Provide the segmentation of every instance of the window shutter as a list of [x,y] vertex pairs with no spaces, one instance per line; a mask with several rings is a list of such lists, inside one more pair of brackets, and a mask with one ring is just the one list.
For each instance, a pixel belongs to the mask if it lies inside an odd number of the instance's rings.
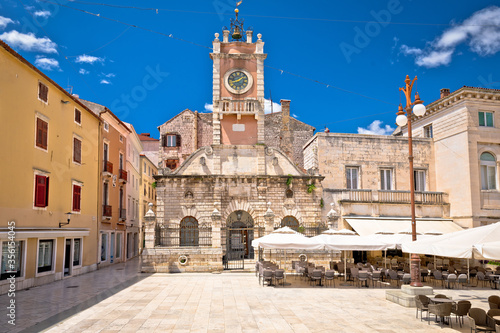
[[73,211],[80,211],[81,193],[81,187],[77,185],[73,185]]
[[176,146],[179,147],[181,146],[181,135],[177,134],[176,137]]
[[48,206],[49,200],[49,177],[45,177],[45,206]]
[[41,82],[39,82],[39,99],[40,99],[45,102],[49,101],[48,100],[48,87]]
[[74,138],[74,154],[73,152],[74,157],[74,161],[78,163],[81,163],[81,141],[76,138]]
[[166,147],[167,136],[165,134],[161,136],[161,145],[162,147]]
[[36,144],[41,147],[43,145],[42,142],[43,131],[42,126],[43,121],[39,118],[37,118],[37,131],[36,136],[37,134],[36,140]]

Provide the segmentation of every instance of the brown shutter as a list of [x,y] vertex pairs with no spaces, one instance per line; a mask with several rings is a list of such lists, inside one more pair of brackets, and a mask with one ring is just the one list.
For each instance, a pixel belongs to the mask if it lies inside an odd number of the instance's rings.
[[166,147],[167,141],[166,135],[165,134],[161,136],[161,145],[162,147]]
[[39,82],[39,99],[45,102],[49,101],[48,100],[48,87],[41,82]]
[[37,118],[36,143],[36,145],[41,148],[46,149],[47,149],[48,133],[48,123],[39,118]]
[[80,163],[81,163],[81,141],[76,138],[74,138],[74,150],[73,157],[75,162]]
[[179,147],[181,146],[181,135],[177,134],[176,137],[176,146]]
[[77,185],[73,185],[73,211],[80,211],[81,193],[81,187]]
[[45,186],[45,206],[48,206],[49,200],[49,177],[44,177],[46,178],[45,183],[46,183]]
[[75,108],[75,121],[79,124],[81,124],[81,111]]

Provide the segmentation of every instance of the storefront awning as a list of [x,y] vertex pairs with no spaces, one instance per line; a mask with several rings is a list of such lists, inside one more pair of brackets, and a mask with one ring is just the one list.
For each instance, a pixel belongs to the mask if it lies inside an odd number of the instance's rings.
[[[345,217],[344,218],[355,231],[361,236],[365,236],[377,233],[393,233],[395,234],[411,230],[411,219],[391,219],[377,218],[355,217],[351,218]],[[435,234],[440,233],[444,234],[464,229],[451,220],[441,219],[416,219],[416,229],[418,234]]]

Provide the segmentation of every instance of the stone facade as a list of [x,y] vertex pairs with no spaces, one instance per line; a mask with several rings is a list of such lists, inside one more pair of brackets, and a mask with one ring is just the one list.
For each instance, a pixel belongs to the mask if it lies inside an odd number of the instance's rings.
[[[441,98],[427,106],[427,111],[425,115],[413,120],[413,136],[419,137],[430,136],[433,144],[436,186],[437,190],[449,193],[451,208],[450,214],[454,221],[465,228],[474,227],[495,222],[500,220],[500,186],[498,172],[499,168],[500,140],[500,90],[468,87],[463,87],[450,94],[448,89],[442,89]],[[494,159],[492,164],[494,171],[492,184],[487,188],[482,187],[481,158],[482,153],[489,153]],[[491,124],[485,118],[485,114],[491,114]],[[407,136],[407,130],[405,126],[402,130],[403,135]],[[480,115],[484,123],[480,124]]]
[[[356,216],[389,217],[410,217],[409,193],[410,187],[409,180],[408,139],[404,137],[392,136],[328,133],[317,133],[304,147],[305,168],[317,170],[326,179],[322,182],[324,190],[323,194],[324,206],[322,213],[322,219],[326,221],[329,210],[333,208],[337,214],[339,227],[349,227],[344,218]],[[431,138],[415,138],[413,142],[414,162],[414,170],[425,173],[425,187],[416,196],[422,200],[416,206],[416,216],[428,218],[449,218],[449,206],[446,193],[436,193],[436,184],[434,164],[434,149]],[[348,169],[356,169],[355,185],[348,183]],[[383,184],[382,172],[386,178],[391,178]]]

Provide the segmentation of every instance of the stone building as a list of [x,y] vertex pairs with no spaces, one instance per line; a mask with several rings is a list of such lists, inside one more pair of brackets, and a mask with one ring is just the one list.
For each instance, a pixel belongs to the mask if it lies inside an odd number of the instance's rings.
[[[225,268],[242,268],[245,259],[253,259],[256,255],[251,244],[252,240],[286,225],[310,235],[317,234],[326,227],[321,221],[322,191],[320,175],[303,171],[301,153],[293,147],[303,145],[313,134],[314,128],[289,117],[289,101],[282,101],[282,114],[264,115],[264,61],[267,56],[263,51],[264,43],[259,33],[255,42],[252,31],[243,32],[243,26],[236,17],[229,30],[224,30],[221,42],[218,32],[213,43],[213,52],[209,55],[213,61],[213,112],[208,114],[185,110],[159,127],[161,138],[159,156],[161,168],[157,177],[157,220],[146,225],[146,245],[142,255],[144,271],[207,271]],[[300,135],[295,136],[290,129],[300,129]]]
[[[469,228],[500,221],[500,186],[498,173],[499,169],[500,143],[500,90],[494,89],[477,88],[465,86],[451,93],[448,89],[441,89],[439,99],[427,106],[427,111],[425,115],[416,119],[412,123],[412,132],[414,137],[427,137],[433,143],[436,190],[445,192],[449,194],[450,209],[450,217],[458,224],[464,227]],[[406,127],[401,130],[401,134],[408,135]]]

